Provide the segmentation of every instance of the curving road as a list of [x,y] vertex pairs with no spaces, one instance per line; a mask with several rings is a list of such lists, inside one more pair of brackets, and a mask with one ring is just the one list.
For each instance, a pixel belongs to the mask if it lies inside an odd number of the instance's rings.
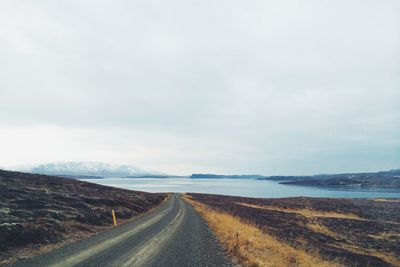
[[120,267],[131,266],[233,266],[232,262],[227,258],[207,225],[190,204],[180,198],[178,194],[174,194],[158,208],[141,216],[126,224],[75,243],[71,244],[22,262],[18,262],[11,266],[116,266]]

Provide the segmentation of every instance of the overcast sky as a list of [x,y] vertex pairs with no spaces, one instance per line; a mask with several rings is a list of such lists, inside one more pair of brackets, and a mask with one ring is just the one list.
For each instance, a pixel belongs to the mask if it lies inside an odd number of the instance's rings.
[[377,0],[293,1],[178,0],[162,1],[22,1],[10,0],[0,2],[0,166],[57,161],[98,161],[133,164],[143,168],[177,174],[203,173],[302,174],[382,170],[400,167],[400,1]]

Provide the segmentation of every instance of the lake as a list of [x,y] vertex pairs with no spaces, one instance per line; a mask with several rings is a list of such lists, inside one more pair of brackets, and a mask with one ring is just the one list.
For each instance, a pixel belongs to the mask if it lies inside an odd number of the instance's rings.
[[375,189],[371,190],[358,190],[330,189],[311,187],[288,185],[282,185],[277,182],[273,181],[246,179],[201,179],[179,178],[106,178],[104,179],[81,179],[84,181],[110,186],[134,190],[152,192],[178,192],[182,193],[186,192],[205,193],[230,195],[252,197],[272,198],[285,197],[295,197],[299,196],[316,197],[351,198],[355,198],[400,197],[400,191],[386,190],[379,190]]

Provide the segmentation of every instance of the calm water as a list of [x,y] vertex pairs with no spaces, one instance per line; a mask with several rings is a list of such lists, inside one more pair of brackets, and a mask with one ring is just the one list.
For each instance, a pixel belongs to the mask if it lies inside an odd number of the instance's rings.
[[151,192],[185,192],[208,193],[230,195],[254,197],[262,197],[269,198],[302,196],[315,197],[358,198],[393,197],[400,197],[400,191],[395,192],[391,191],[365,190],[338,190],[307,187],[282,185],[273,181],[265,181],[245,179],[200,179],[178,178],[107,178],[105,179],[86,179],[85,181],[111,186],[128,189]]

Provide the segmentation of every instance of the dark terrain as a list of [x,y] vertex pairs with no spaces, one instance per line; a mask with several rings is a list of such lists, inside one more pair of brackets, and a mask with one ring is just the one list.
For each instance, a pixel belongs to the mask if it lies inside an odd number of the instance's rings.
[[334,262],[342,263],[347,266],[400,266],[400,199],[340,199],[318,198],[297,198],[263,199],[203,194],[188,194],[192,199],[218,210],[238,217],[247,222],[254,224],[265,232],[294,247],[303,248],[311,252],[317,251],[321,256]]
[[372,189],[376,188],[400,190],[400,170],[393,170],[389,171],[384,171],[373,173],[355,173],[333,174],[327,174],[308,176],[272,176],[257,178],[260,180],[268,180],[281,181],[281,184],[293,185],[312,186],[323,187],[344,188],[355,189],[353,188],[366,189]]
[[13,172],[0,170],[0,265],[14,260],[44,252],[67,243],[78,240],[111,227],[112,223],[111,209],[115,209],[118,222],[128,220],[157,206],[166,198],[167,194],[156,194],[120,189],[79,181],[74,179],[62,178],[51,176]]

